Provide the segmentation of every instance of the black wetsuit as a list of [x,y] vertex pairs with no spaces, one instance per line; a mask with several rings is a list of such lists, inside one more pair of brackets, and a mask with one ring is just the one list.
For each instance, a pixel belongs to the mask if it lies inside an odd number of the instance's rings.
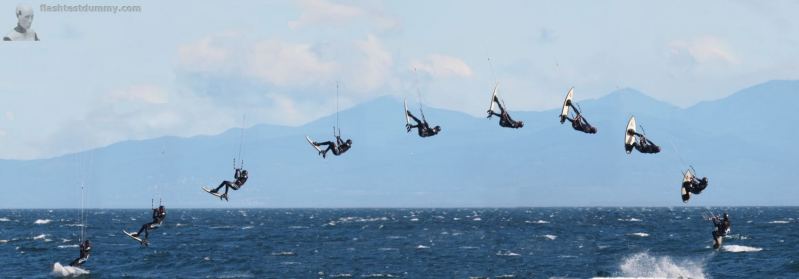
[[418,125],[412,125],[408,124],[407,126],[407,130],[409,131],[414,128],[418,128],[418,133],[420,137],[428,137],[436,135],[440,130],[440,128],[436,129],[430,127],[428,123],[417,118],[409,111],[406,111],[407,115],[413,119],[417,124]]
[[587,120],[581,114],[578,109],[569,102],[569,106],[574,110],[576,116],[573,120],[567,116],[563,116],[561,120],[561,124],[565,120],[569,120],[572,124],[572,126],[575,130],[580,131],[585,133],[594,134],[597,132],[597,129],[590,125]]
[[684,181],[682,185],[683,189],[682,194],[682,198],[683,202],[687,202],[690,198],[690,194],[699,194],[708,186],[708,181],[706,177],[699,179],[692,177],[690,181]]
[[144,240],[148,239],[150,230],[154,230],[161,226],[165,218],[166,214],[165,210],[162,211],[157,208],[153,210],[153,216],[152,214],[153,221],[149,223],[144,224],[137,233],[133,234],[134,237],[138,237],[144,231]]
[[229,190],[231,188],[234,190],[238,190],[244,185],[248,178],[248,174],[240,168],[236,168],[235,171],[234,178],[237,179],[233,182],[229,181],[222,181],[218,187],[211,191],[212,193],[216,193],[223,187],[225,187],[225,191],[222,197],[226,197]]
[[80,249],[80,256],[69,264],[70,266],[81,267],[83,263],[87,261],[90,255],[91,250],[91,246],[89,242],[87,241],[79,245]]
[[724,218],[720,221],[718,217],[713,217],[712,221],[715,227],[714,231],[712,233],[714,240],[714,248],[719,248],[720,244],[720,243],[717,239],[717,238],[726,236],[727,232],[730,228],[731,224],[728,218]]
[[488,118],[495,116],[499,116],[500,118],[499,125],[502,127],[518,129],[523,127],[523,121],[514,121],[507,112],[499,101],[498,97],[494,96],[494,100],[493,101],[497,104],[500,109],[500,113],[498,114],[492,110],[487,110]]
[[638,133],[633,133],[639,137],[639,141],[633,144],[633,147],[637,150],[642,153],[650,153],[652,154],[661,152],[660,151],[660,147],[656,145],[648,139],[643,135]]
[[327,145],[327,148],[320,153],[325,158],[328,151],[332,151],[334,155],[338,156],[348,151],[351,147],[351,143],[347,143],[346,141],[342,140],[340,136],[336,136],[337,143],[333,143],[332,141],[328,141],[320,143],[314,143],[315,146]]

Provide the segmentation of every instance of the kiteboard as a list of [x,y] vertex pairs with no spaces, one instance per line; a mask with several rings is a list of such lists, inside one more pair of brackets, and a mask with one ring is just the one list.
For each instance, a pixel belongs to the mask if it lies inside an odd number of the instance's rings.
[[145,245],[149,245],[148,244],[146,240],[143,240],[124,230],[122,230],[127,236],[137,241],[141,244],[147,246]]
[[408,114],[407,101],[408,100],[404,99],[404,114],[406,122],[406,126],[407,128],[410,124],[410,118]]
[[573,95],[573,87],[569,89],[569,90],[564,101],[562,109],[560,116],[562,124],[565,120],[565,117],[567,117],[569,113],[570,107],[568,104],[572,99]]
[[493,111],[495,102],[494,101],[495,96],[497,95],[498,87],[498,82],[493,89],[492,94],[491,96],[490,101],[489,111]]
[[322,151],[320,147],[316,145],[315,145],[313,140],[307,136],[306,135],[306,139],[309,144],[315,149],[319,152],[321,152]]
[[[636,131],[636,122],[634,116],[631,116],[630,120],[628,122],[625,132],[625,137],[624,141],[625,145],[625,150],[628,155],[632,152],[632,147],[635,142],[635,136],[634,134]],[[632,131],[633,133],[629,133]]]

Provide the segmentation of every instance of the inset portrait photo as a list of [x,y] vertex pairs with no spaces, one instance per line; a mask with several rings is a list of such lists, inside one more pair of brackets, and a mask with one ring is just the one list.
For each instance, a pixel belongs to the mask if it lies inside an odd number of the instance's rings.
[[19,4],[16,8],[16,12],[17,24],[7,35],[3,37],[3,41],[40,41],[36,33],[32,28],[32,25],[34,17],[33,10],[30,6],[23,4]]

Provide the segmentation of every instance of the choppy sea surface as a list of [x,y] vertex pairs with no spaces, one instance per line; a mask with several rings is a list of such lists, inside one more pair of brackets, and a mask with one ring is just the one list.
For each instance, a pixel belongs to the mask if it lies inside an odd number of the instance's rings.
[[[87,210],[86,236],[93,242],[93,254],[84,267],[90,272],[80,278],[499,278],[581,278],[604,277],[721,278],[799,278],[799,207],[759,207],[717,208],[676,207],[672,208],[576,208],[416,209],[169,209],[165,224],[150,235],[151,246],[145,248],[121,233],[122,229],[135,230],[150,219],[151,210]],[[52,278],[54,262],[66,264],[78,256],[77,239],[80,233],[79,210],[0,210],[0,278]],[[733,227],[720,250],[712,249],[711,225],[702,215],[729,211]]]

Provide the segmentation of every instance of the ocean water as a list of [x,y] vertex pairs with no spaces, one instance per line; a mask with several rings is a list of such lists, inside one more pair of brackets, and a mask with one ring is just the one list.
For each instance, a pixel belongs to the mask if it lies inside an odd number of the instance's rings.
[[[93,254],[85,266],[90,273],[80,278],[489,278],[581,278],[604,277],[725,278],[799,278],[799,207],[779,207],[711,208],[714,213],[729,212],[732,222],[732,230],[720,251],[712,250],[711,223],[702,219],[709,209],[692,207],[668,208],[539,208],[461,209],[170,209],[164,226],[150,234],[151,247],[143,247],[122,233],[121,229],[134,230],[150,219],[150,210],[88,210],[87,235],[93,243]],[[80,231],[78,210],[0,210],[0,278],[51,278],[55,262],[66,264],[78,256],[77,239]]]

